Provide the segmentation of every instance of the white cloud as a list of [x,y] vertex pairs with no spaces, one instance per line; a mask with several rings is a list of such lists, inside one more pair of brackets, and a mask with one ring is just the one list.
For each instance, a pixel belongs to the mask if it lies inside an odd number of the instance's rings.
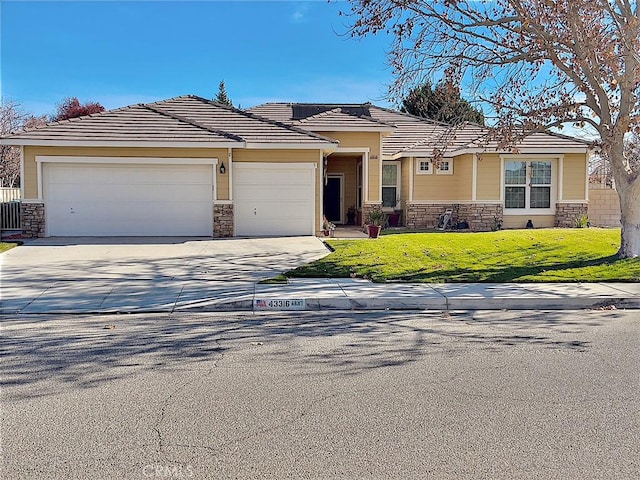
[[307,14],[310,8],[309,2],[296,2],[293,4],[294,8],[294,12],[290,15],[289,19],[290,23],[298,24],[307,22],[308,20]]

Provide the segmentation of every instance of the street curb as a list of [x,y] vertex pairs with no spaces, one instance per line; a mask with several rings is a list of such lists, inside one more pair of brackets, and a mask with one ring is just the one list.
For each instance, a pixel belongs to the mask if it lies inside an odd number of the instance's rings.
[[600,297],[559,297],[495,298],[403,298],[399,299],[387,298],[357,298],[337,297],[335,298],[309,298],[303,299],[306,307],[293,309],[281,308],[257,308],[252,300],[223,303],[203,307],[175,309],[178,311],[286,311],[359,310],[393,310],[397,311],[408,310],[433,310],[437,311],[458,310],[574,310],[603,308],[630,309],[640,309],[640,297],[620,297],[604,299]]

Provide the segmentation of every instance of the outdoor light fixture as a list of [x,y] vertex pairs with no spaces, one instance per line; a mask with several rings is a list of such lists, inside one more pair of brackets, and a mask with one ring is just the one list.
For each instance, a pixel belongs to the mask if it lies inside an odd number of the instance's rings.
[[222,162],[219,169],[220,174],[225,174],[226,170],[226,166],[225,168],[224,162]]

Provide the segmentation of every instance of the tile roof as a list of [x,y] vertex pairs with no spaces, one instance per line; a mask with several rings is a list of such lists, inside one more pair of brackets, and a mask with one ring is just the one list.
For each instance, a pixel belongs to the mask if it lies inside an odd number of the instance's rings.
[[[147,104],[140,104],[53,123],[47,125],[5,135],[2,139],[2,144],[56,144],[162,146],[191,146],[251,148],[331,148],[338,145],[339,141],[314,133],[344,130],[383,132],[382,153],[384,158],[399,158],[403,156],[430,156],[436,149],[448,157],[466,152],[501,151],[496,142],[487,139],[488,129],[472,123],[453,126],[369,104],[315,104],[267,103],[244,111],[192,95],[187,95]],[[576,149],[587,149],[588,142],[557,134],[535,133],[527,136],[515,146],[513,150],[536,152],[559,152]]]
[[186,118],[204,127],[229,132],[239,136],[248,143],[291,143],[300,144],[337,143],[336,141],[276,120],[261,117],[253,113],[240,110],[199,97],[188,95],[158,102],[149,105],[168,113]]
[[274,103],[270,102],[253,107],[247,110],[247,111],[260,116],[264,118],[268,118],[275,121],[286,123],[292,123],[293,119],[293,103]]
[[49,123],[43,126],[12,133],[3,138],[7,140],[26,140],[48,142],[54,141],[107,143],[112,142],[166,142],[179,141],[183,143],[239,143],[242,139],[235,139],[221,132],[214,132],[209,129],[194,125],[161,113],[152,108],[141,104],[56,122]]
[[310,129],[316,131],[334,131],[344,129],[372,131],[394,131],[396,128],[390,124],[380,121],[369,116],[359,115],[358,116],[347,113],[340,108],[334,108],[296,121],[292,124],[305,129]]
[[284,123],[316,131],[360,130],[367,131],[391,131],[396,130],[394,126],[371,116],[371,104],[308,104],[286,103],[268,103],[248,109],[252,113]]
[[147,104],[140,104],[48,124],[44,126],[12,133],[3,137],[3,144],[42,144],[58,142],[100,145],[131,143],[142,146],[159,143],[192,146],[258,146],[265,144],[275,146],[284,144],[305,147],[316,147],[337,145],[337,141],[282,123],[210,101],[199,97],[189,95]]
[[[478,124],[466,123],[455,126],[368,104],[355,105],[323,104],[268,103],[251,108],[251,112],[286,123],[321,131],[320,126],[328,130],[332,120],[336,119],[336,125],[349,126],[349,121],[356,122],[362,118],[354,113],[359,107],[368,112],[370,121],[395,127],[391,132],[382,138],[382,153],[384,158],[399,158],[403,156],[431,156],[436,149],[448,157],[471,151],[507,151],[498,147],[497,143],[487,139],[488,130]],[[537,152],[541,151],[550,152],[568,149],[587,149],[588,143],[580,140],[551,133],[535,133],[527,136],[514,146],[515,149]],[[296,120],[296,116],[300,116],[300,111],[311,115],[304,119]],[[302,105],[306,108],[300,109],[296,115],[296,105]],[[347,120],[344,116],[353,116],[352,120]]]

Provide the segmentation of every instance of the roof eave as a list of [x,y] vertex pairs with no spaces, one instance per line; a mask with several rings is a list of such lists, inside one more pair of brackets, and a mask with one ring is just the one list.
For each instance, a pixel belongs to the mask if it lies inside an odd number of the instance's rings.
[[[551,149],[547,147],[528,147],[518,148],[514,151],[502,149],[489,149],[480,147],[472,148],[464,148],[450,151],[446,151],[442,154],[446,157],[450,157],[474,153],[486,153],[509,154],[517,155],[520,154],[541,154],[548,155],[574,153],[587,153],[590,149],[586,146],[584,147],[563,147]],[[429,157],[433,155],[433,149],[428,150],[407,150],[398,152],[392,155],[393,159],[405,157]]]
[[157,147],[190,148],[241,148],[246,146],[245,142],[224,141],[226,142],[191,141],[140,141],[118,140],[105,141],[95,140],[65,140],[31,139],[6,138],[0,140],[0,144],[12,146],[44,146],[95,147]]
[[315,142],[311,143],[307,142],[303,143],[291,142],[284,142],[280,143],[276,142],[252,142],[248,141],[244,147],[248,149],[294,149],[317,150],[330,150],[338,147],[338,142]]
[[328,125],[316,126],[310,126],[304,125],[304,129],[309,131],[316,132],[339,132],[343,131],[348,132],[392,132],[396,131],[396,127],[377,126],[367,127],[361,126],[363,127],[333,126]]

